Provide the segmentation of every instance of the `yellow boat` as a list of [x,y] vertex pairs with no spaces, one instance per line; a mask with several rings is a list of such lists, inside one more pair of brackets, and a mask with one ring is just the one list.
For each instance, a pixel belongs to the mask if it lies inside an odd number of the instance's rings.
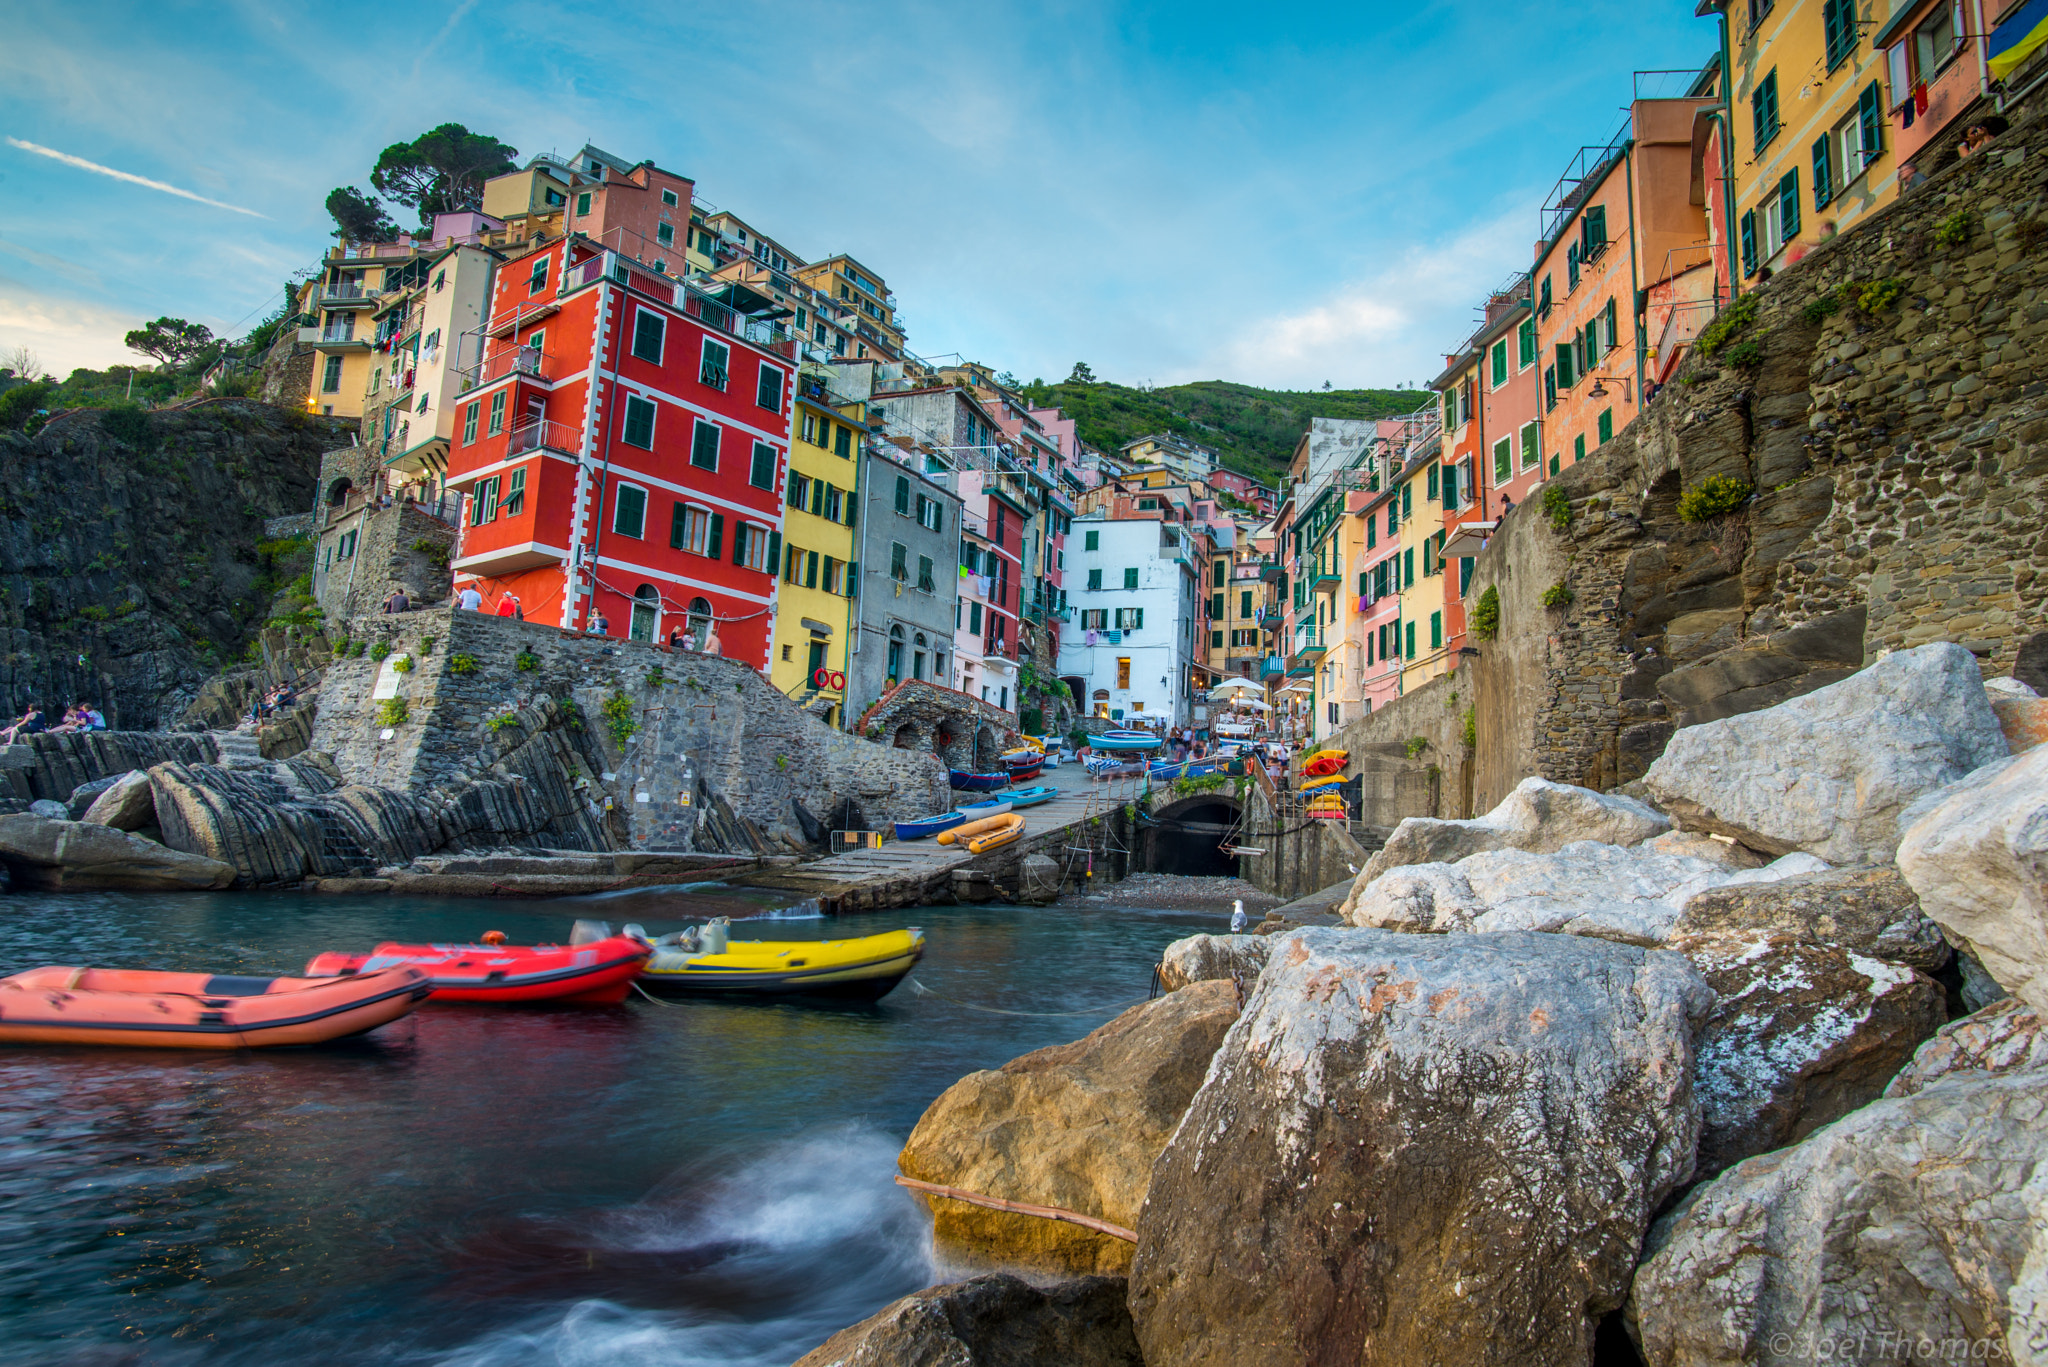
[[1022,818],[1012,816],[1006,809],[993,815],[969,821],[939,833],[938,843],[942,845],[958,844],[972,849],[972,841],[977,837],[1005,829],[1013,820],[1021,827]]
[[747,941],[730,939],[727,918],[717,918],[706,925],[656,939],[654,953],[638,981],[645,990],[656,995],[798,995],[872,1001],[887,995],[919,962],[924,952],[924,933],[916,927],[849,939],[816,941]]
[[975,824],[985,828],[963,838],[963,842],[970,853],[976,855],[1013,843],[1023,837],[1026,821],[1021,815],[1011,814]]

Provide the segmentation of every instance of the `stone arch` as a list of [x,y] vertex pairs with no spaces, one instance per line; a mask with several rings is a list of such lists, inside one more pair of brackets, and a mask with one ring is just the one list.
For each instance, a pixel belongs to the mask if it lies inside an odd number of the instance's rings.
[[987,772],[992,771],[1002,751],[1000,739],[994,728],[987,724],[981,724],[975,731],[973,750],[975,772]]
[[1242,820],[1242,808],[1232,791],[1228,787],[1175,799],[1151,813],[1140,829],[1136,867],[1143,871],[1206,876],[1238,876],[1240,863],[1236,855],[1226,855],[1217,847]]
[[339,507],[344,505],[353,488],[353,482],[344,475],[335,479],[329,486],[325,496],[326,503],[331,507]]
[[692,599],[687,609],[688,629],[701,645],[710,629],[713,617],[713,609],[707,598],[700,596]]
[[892,738],[892,745],[896,748],[916,750],[925,748],[920,742],[919,728],[915,722],[906,722],[898,727]]

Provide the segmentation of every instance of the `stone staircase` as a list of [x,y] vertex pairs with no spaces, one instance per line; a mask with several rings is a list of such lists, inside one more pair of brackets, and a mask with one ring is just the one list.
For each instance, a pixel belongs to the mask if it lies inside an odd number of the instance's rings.
[[221,767],[231,770],[243,770],[259,768],[266,762],[261,752],[259,741],[254,733],[243,731],[217,731],[209,733],[214,742]]

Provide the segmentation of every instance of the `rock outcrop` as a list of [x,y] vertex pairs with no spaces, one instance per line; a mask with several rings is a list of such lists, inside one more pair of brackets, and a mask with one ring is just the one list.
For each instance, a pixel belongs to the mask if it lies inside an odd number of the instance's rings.
[[1685,827],[1730,835],[1753,848],[1776,855],[1805,850],[1835,864],[1890,863],[1899,840],[1897,817],[1920,798],[2009,753],[1974,656],[1957,644],[1937,643],[1892,653],[1850,677],[1769,708],[1678,730],[1643,780],[1647,791]]
[[[900,1170],[909,1177],[1014,1201],[1060,1208],[1133,1228],[1155,1161],[1200,1083],[1238,1009],[1230,982],[1199,982],[1129,1010],[1077,1042],[1025,1054],[997,1070],[972,1073],[944,1092],[923,1115],[901,1153]],[[1124,1272],[1130,1263],[1131,1244],[1079,1226],[931,1197],[938,1249],[1007,1265],[1071,1272]]]
[[1530,777],[1522,781],[1505,800],[1485,815],[1471,820],[1443,820],[1420,817],[1405,818],[1360,874],[1356,886],[1364,886],[1389,869],[1420,863],[1453,863],[1480,852],[1511,848],[1546,854],[1582,840],[1621,846],[1634,845],[1672,829],[1670,819],[1635,799]]
[[1148,1367],[1443,1362],[1490,1364],[1588,1361],[1597,1317],[1620,1304],[1651,1212],[1691,1172],[1698,1119],[1692,1088],[1691,1036],[1713,995],[1681,956],[1580,938],[1517,933],[1449,938],[1339,929],[1304,929],[1279,938],[1255,992],[1153,1172],[1131,1282],[1131,1306]]
[[1631,1293],[1631,1307],[1648,1367],[1691,1367],[1695,1364],[2010,1360],[2009,1295],[2033,1256],[2048,1195],[2048,1089],[2038,1071],[1993,1075],[1959,1073],[1937,1078],[1909,1096],[1880,1100],[1845,1116],[1793,1147],[1750,1159],[1703,1186],[1659,1225]]
[[1702,1115],[1696,1175],[1710,1177],[1742,1159],[1787,1145],[1883,1094],[1895,1074],[1945,1018],[1945,996],[1939,984],[1918,972],[1833,946],[1802,943],[1788,935],[1752,939],[1720,938],[1673,942],[1701,972],[1718,999],[1695,1040],[1695,1089]]
[[1988,698],[2012,753],[2019,754],[2048,742],[2048,700],[2041,697],[2032,688],[2016,679],[2005,678],[1990,681],[1986,686]]
[[1254,934],[1210,935],[1198,934],[1174,942],[1163,952],[1159,968],[1160,984],[1169,993],[1196,982],[1215,980],[1232,981],[1241,976],[1248,986],[1265,966],[1272,944],[1270,937]]
[[168,848],[148,839],[103,825],[20,814],[0,817],[0,858],[16,886],[54,890],[200,890],[226,888],[235,877],[235,869],[224,862]]
[[111,780],[95,797],[79,819],[125,831],[133,831],[157,824],[152,783],[146,771],[132,770]]
[[2037,1006],[2048,1006],[2048,746],[1984,767],[1905,812],[1897,860],[1902,874],[1918,895],[1924,913],[1940,924],[1952,940],[1968,948],[1989,974],[2007,990]]
[[1888,1087],[1886,1095],[1895,1097],[1912,1096],[1937,1079],[1955,1075],[2030,1072],[2048,1081],[2048,1021],[2039,1009],[2009,997],[1946,1025],[1919,1049],[1908,1066],[1902,1069]]
[[1694,893],[1684,904],[1672,931],[1674,937],[1785,934],[1807,944],[1829,945],[1932,972],[1946,965],[1951,953],[1937,926],[1922,914],[1918,897],[1895,867],[1867,865],[1799,874],[1771,881],[1729,884]]
[[1508,849],[1474,855],[1455,864],[1421,864],[1393,870],[1361,890],[1349,914],[1352,924],[1377,928],[1444,933],[1531,930],[1589,936],[1654,947],[1669,939],[1689,900],[1710,888],[1769,881],[1825,868],[1820,860],[1805,854],[1787,856],[1759,869],[1735,869],[1697,859],[1582,841],[1547,854]]
[[1039,1289],[1011,1275],[993,1274],[958,1283],[928,1288],[893,1302],[867,1319],[840,1332],[799,1360],[793,1367],[1035,1367],[1038,1363],[1066,1367],[1144,1367],[1125,1304],[1125,1281],[1119,1277],[1086,1277]]

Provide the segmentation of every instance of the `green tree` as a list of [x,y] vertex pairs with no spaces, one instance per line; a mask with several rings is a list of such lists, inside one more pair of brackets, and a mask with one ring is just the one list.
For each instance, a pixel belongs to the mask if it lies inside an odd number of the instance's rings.
[[153,357],[163,364],[175,368],[182,368],[197,359],[210,358],[220,345],[206,326],[175,318],[162,317],[124,335],[124,344],[131,349]]
[[400,230],[386,212],[381,202],[350,185],[334,189],[326,199],[325,208],[337,225],[336,236],[344,241],[361,242],[375,242],[390,241],[399,235]]
[[1072,371],[1064,383],[1071,384],[1081,384],[1096,383],[1096,378],[1091,369],[1085,362],[1076,362]]
[[440,125],[408,143],[395,143],[383,150],[369,177],[374,190],[396,202],[417,208],[423,222],[430,222],[434,214],[480,209],[484,182],[491,177],[516,169],[512,160],[517,150],[488,135],[473,133],[458,123]]

